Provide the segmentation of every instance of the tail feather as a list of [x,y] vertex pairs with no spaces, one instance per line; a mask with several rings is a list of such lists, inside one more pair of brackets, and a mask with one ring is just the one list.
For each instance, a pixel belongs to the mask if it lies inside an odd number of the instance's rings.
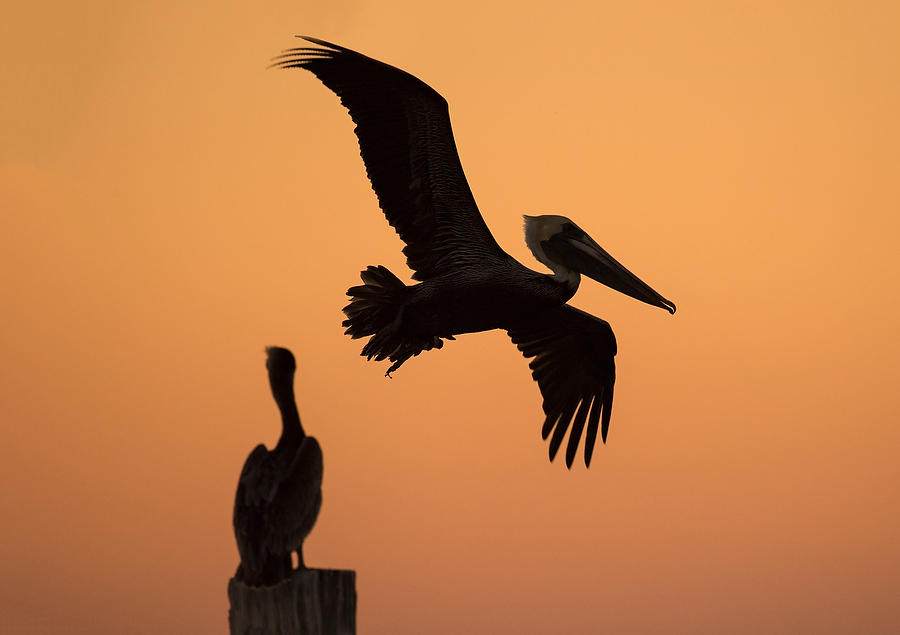
[[351,287],[346,294],[352,298],[350,302],[343,310],[347,318],[342,324],[346,329],[345,333],[355,339],[376,334],[401,319],[403,308],[407,295],[407,286],[386,268],[382,266],[370,266],[360,274],[365,285]]
[[410,358],[425,350],[443,347],[443,341],[438,336],[424,336],[403,332],[402,324],[405,306],[410,294],[408,287],[385,267],[380,265],[367,267],[361,274],[363,285],[351,287],[346,293],[352,300],[343,310],[347,318],[342,324],[346,328],[345,333],[354,339],[372,336],[360,353],[369,360],[381,361],[388,358],[392,363],[386,374],[388,376]]

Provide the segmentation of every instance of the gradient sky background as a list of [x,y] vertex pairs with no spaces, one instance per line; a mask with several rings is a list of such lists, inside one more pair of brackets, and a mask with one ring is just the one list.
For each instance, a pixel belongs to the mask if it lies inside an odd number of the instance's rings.
[[[354,3],[242,2],[50,2],[6,7],[0,29],[4,99],[0,101],[0,506],[0,630],[4,633],[224,633],[227,628],[226,584],[238,561],[230,523],[234,490],[243,459],[257,442],[274,443],[280,426],[264,370],[264,345],[287,345],[298,358],[297,391],[301,417],[325,450],[324,508],[306,550],[309,565],[358,571],[359,633],[900,633],[900,409],[899,405],[900,7],[896,2],[769,2],[429,3],[380,0]],[[448,98],[463,165],[487,223],[506,251],[537,269],[522,240],[521,213],[556,212],[569,215],[611,253],[680,307],[674,317],[586,280],[572,304],[609,320],[619,338],[618,379],[609,444],[598,449],[591,470],[547,462],[539,395],[524,361],[502,332],[469,335],[409,362],[389,381],[340,328],[346,291],[367,264],[384,264],[408,280],[399,240],[383,219],[364,173],[349,118],[332,94],[307,73],[266,70],[269,57],[294,44],[295,32],[330,39],[413,72]]]

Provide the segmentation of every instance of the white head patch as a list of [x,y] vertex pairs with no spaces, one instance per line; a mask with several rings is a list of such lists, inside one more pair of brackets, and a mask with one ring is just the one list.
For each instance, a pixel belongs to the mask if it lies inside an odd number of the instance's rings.
[[581,276],[576,272],[572,271],[563,265],[550,259],[546,254],[541,246],[542,242],[561,232],[564,224],[576,225],[568,218],[560,215],[546,215],[532,216],[524,215],[524,227],[526,244],[532,252],[537,260],[552,270],[556,279],[569,282],[573,287],[577,287]]

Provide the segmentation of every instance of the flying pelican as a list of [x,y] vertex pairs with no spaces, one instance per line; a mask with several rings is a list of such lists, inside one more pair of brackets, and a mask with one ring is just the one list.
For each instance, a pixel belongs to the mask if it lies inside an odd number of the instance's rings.
[[346,333],[353,338],[371,336],[361,353],[369,359],[391,360],[388,376],[409,358],[453,339],[454,335],[503,328],[527,359],[543,396],[543,439],[550,437],[549,456],[552,462],[570,426],[565,465],[570,469],[587,423],[584,447],[585,466],[590,465],[598,429],[605,444],[610,419],[615,373],[616,340],[608,323],[565,304],[577,291],[581,273],[632,297],[674,313],[675,305],[632,274],[567,217],[556,215],[524,216],[525,241],[537,260],[554,272],[546,275],[526,268],[501,249],[483,220],[464,175],[452,133],[447,102],[440,94],[411,74],[338,45],[310,37],[302,38],[319,46],[289,48],[275,58],[274,67],[307,69],[337,95],[353,119],[363,161],[383,213],[406,245],[403,252],[418,284],[408,286],[383,266],[370,266],[360,274],[364,284],[349,289],[350,303],[344,308]]
[[322,451],[315,438],[306,435],[302,427],[294,397],[293,382],[296,365],[293,354],[285,348],[271,347],[266,349],[270,387],[282,417],[282,433],[274,449],[270,451],[261,443],[246,458],[239,480],[234,507],[233,523],[241,561],[234,578],[250,586],[271,586],[286,578],[292,570],[291,553],[297,551],[299,568],[305,568],[302,552],[302,543],[311,530],[318,516],[322,501],[321,488],[323,469]]

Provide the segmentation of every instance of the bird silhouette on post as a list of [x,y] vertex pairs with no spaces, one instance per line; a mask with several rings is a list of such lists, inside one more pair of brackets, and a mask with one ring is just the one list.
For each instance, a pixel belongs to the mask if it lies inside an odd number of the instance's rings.
[[262,443],[252,451],[245,462],[239,479],[234,507],[233,524],[241,561],[234,578],[249,586],[271,586],[287,578],[293,569],[291,558],[293,552],[297,552],[299,568],[305,568],[301,545],[317,519],[322,501],[321,488],[323,465],[321,448],[315,438],[306,435],[301,424],[294,396],[293,382],[296,366],[293,354],[285,348],[271,347],[266,349],[269,380],[273,396],[280,411],[282,420],[282,433],[275,447],[270,451]]

